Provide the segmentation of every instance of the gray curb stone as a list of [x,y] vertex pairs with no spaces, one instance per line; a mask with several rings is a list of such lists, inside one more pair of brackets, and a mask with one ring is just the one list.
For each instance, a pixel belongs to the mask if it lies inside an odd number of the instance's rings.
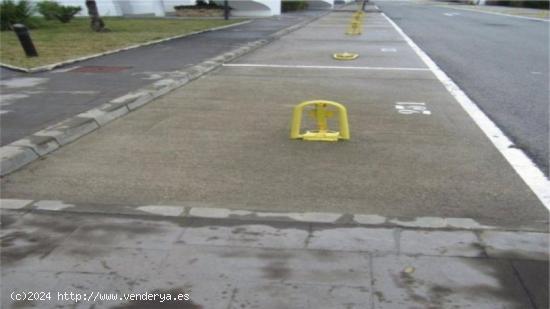
[[119,105],[107,103],[98,108],[89,110],[76,116],[83,118],[90,118],[95,120],[99,126],[103,126],[109,122],[126,114],[130,111],[127,106],[123,104],[119,104]]
[[0,147],[0,155],[1,159],[0,164],[0,173],[3,175],[14,171],[25,165],[26,165],[35,160],[39,157],[31,148],[26,147],[8,146]]
[[82,118],[78,116],[75,116],[38,132],[34,133],[35,136],[42,136],[51,137],[55,138],[59,145],[62,146],[72,142],[77,139],[93,131],[99,127],[95,120],[90,118]]
[[25,138],[15,141],[8,146],[15,146],[32,148],[32,150],[40,156],[42,156],[59,148],[60,146],[57,141],[53,137],[45,136],[38,136],[32,135]]
[[251,42],[244,46],[207,60],[184,71],[180,71],[180,78],[160,80],[144,88],[129,93],[100,106],[79,114],[31,135],[0,148],[2,154],[0,176],[6,175],[19,169],[37,159],[81,137],[102,127],[110,122],[127,114],[149,103],[155,99],[183,86],[188,83],[218,68],[225,62],[233,60],[245,54],[269,43],[289,33],[297,30],[329,13],[323,14],[276,32],[267,38]]

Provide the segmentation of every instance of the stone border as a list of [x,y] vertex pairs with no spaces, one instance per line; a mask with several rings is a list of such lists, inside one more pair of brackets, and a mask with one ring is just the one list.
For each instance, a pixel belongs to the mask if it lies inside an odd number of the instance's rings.
[[212,31],[220,30],[237,26],[245,24],[252,22],[252,20],[245,20],[245,21],[228,25],[221,26],[198,31],[178,35],[165,38],[132,45],[129,46],[107,51],[102,53],[98,53],[85,56],[47,65],[35,67],[29,69],[15,66],[8,64],[0,63],[0,66],[6,68],[27,73],[35,73],[49,71],[62,66],[95,58],[120,52],[142,47],[156,44],[193,35],[199,34]]
[[[465,257],[548,261],[549,232],[538,231],[510,230],[481,225],[471,219],[455,218],[417,217],[405,221],[376,215],[361,215],[326,213],[308,213],[268,212],[219,208],[193,207],[196,203],[183,206],[165,205],[126,206],[100,205],[78,205],[52,200],[30,200],[0,199],[0,215],[19,214],[72,215],[115,216],[145,220],[161,220],[181,223],[188,222],[187,227],[222,226],[226,229],[218,232],[228,234],[235,234],[236,229],[248,229],[256,235],[251,237],[260,242],[263,237],[266,242],[274,242],[273,236],[277,238],[275,248],[290,241],[296,241],[295,237],[285,233],[264,235],[260,231],[275,227],[292,230],[297,228],[309,231],[303,240],[297,241],[310,249],[343,251],[374,252],[378,254],[393,253],[408,255],[460,256]],[[227,240],[231,246],[249,246],[251,240],[248,234],[246,239],[236,239],[231,235]],[[210,236],[201,232],[194,237],[208,241]],[[325,237],[326,244],[319,243],[319,237]]]
[[484,225],[470,218],[415,217],[411,218],[394,218],[371,214],[357,214],[314,212],[272,212],[238,209],[218,208],[210,207],[206,204],[202,207],[196,207],[197,203],[183,203],[179,205],[126,205],[76,204],[64,201],[54,200],[6,199],[0,199],[0,209],[23,211],[40,212],[60,211],[70,213],[106,214],[115,215],[163,217],[172,218],[225,219],[247,222],[278,222],[305,223],[359,226],[384,227],[437,230],[492,230],[509,231],[540,232],[542,231],[526,227],[515,229]]
[[297,30],[329,13],[328,12],[281,30],[263,39],[251,42],[241,47],[202,62],[183,71],[173,71],[177,74],[178,78],[162,79],[150,85],[114,99],[102,105],[79,114],[4,146],[0,147],[0,176],[4,176],[15,171],[32,162],[104,126],[110,122],[127,114],[149,103],[155,99],[181,87],[219,67],[224,63],[235,59],[269,43],[289,33]]

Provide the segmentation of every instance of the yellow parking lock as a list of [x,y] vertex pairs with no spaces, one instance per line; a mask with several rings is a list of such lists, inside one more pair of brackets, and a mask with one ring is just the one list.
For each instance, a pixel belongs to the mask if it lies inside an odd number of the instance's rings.
[[361,23],[356,21],[352,21],[346,32],[347,35],[360,35],[362,32],[361,27]]
[[355,53],[345,52],[341,52],[343,53],[335,53],[333,54],[333,58],[337,60],[354,60],[358,58],[359,54]]
[[[303,102],[294,107],[291,128],[290,139],[302,139],[308,141],[338,141],[339,139],[348,140],[350,139],[349,127],[346,108],[341,104],[333,101],[317,100]],[[306,107],[314,107],[307,113],[315,119],[318,127],[317,130],[308,130],[303,133],[300,132],[303,112]],[[335,112],[338,112],[339,125],[340,131],[333,131],[328,129],[327,119],[334,116]],[[333,110],[328,110],[329,106],[335,109]]]

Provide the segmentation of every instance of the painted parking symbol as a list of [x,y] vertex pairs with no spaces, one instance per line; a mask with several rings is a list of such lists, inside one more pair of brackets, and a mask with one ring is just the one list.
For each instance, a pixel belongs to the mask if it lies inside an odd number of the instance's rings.
[[416,114],[427,115],[431,115],[431,111],[427,108],[426,103],[422,102],[398,102],[395,104],[395,108],[400,114],[409,115]]

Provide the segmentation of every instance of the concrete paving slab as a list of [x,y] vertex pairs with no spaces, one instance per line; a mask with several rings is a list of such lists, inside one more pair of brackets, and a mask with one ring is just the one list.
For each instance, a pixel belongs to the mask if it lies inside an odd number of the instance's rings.
[[23,212],[19,212],[8,210],[1,210],[0,213],[0,228],[1,226],[0,235],[2,236],[6,233],[8,233],[8,227],[16,223],[24,214]]
[[169,249],[177,240],[184,231],[177,223],[158,221],[159,222],[134,219],[118,218],[108,218],[100,221],[96,221],[85,223],[78,227],[64,242],[66,244],[78,245],[84,242],[91,246],[106,246],[116,248],[133,248],[156,249]]
[[349,252],[338,252],[322,250],[290,250],[250,248],[234,248],[226,247],[181,245],[172,248],[162,265],[163,271],[161,275],[183,276],[187,278],[200,278],[207,280],[215,278],[235,282],[262,282],[307,283],[321,285],[342,285],[362,287],[370,285],[369,267],[367,255]]
[[39,262],[61,244],[64,239],[65,239],[84,222],[84,219],[73,215],[62,214],[50,215],[40,215],[27,213],[13,221],[14,217],[2,217],[3,222],[8,221],[6,226],[2,225],[2,231],[0,241],[2,249],[0,253],[2,265],[2,272],[8,267],[15,269],[25,269],[29,265],[33,265]]
[[[24,299],[27,297],[26,292],[33,291],[41,292],[48,291],[49,293],[53,282],[59,281],[59,275],[52,272],[39,272],[32,275],[32,280],[30,280],[29,275],[13,271],[11,272],[2,273],[2,281],[6,282],[2,286],[1,292],[3,296],[1,300],[1,304],[2,308],[53,308],[69,304],[71,302],[58,301],[56,292],[52,299],[48,300],[45,298],[47,294],[37,295],[39,300],[32,300]],[[50,297],[52,296],[50,292]]]
[[313,230],[306,246],[311,249],[318,249],[336,251],[359,251],[373,253],[397,253],[397,245],[398,233],[395,229],[371,228],[342,228]]
[[518,280],[514,277],[509,264],[494,260],[486,259],[479,259],[440,257],[418,257],[392,256],[388,257],[373,258],[374,302],[374,308],[463,308],[467,307],[478,308],[532,308],[528,298]]
[[406,230],[400,233],[400,253],[411,255],[426,255],[449,256],[474,257],[480,257],[485,255],[478,238],[474,232],[466,231],[428,231]]
[[[184,276],[153,275],[149,277],[138,278],[132,277],[122,278],[118,280],[117,285],[112,291],[123,295],[133,293],[143,295],[144,293],[161,294],[167,300],[167,293],[171,296],[171,301],[166,300],[161,302],[160,299],[147,301],[133,300],[135,301],[128,300],[110,301],[108,308],[113,309],[138,308],[145,306],[145,308],[189,308],[193,309],[210,308],[229,308],[234,293],[239,283],[225,280],[200,278],[189,278]],[[174,301],[178,296],[186,294],[189,296],[189,300],[184,300]]]
[[343,309],[364,308],[369,308],[371,301],[371,294],[368,287],[352,287],[340,285],[328,286],[308,284],[294,284],[271,284],[240,286],[237,288],[232,302],[229,308],[233,309],[246,308],[264,308],[268,309],[291,308],[305,308],[334,309],[339,308]]
[[185,244],[196,245],[224,246],[235,247],[250,247],[298,249],[303,249],[309,234],[307,230],[291,229],[281,229],[265,225],[238,225],[229,227],[219,226],[189,227],[184,230],[178,241]]
[[513,268],[517,271],[519,278],[536,308],[549,308],[549,299],[548,294],[550,290],[549,271],[549,265],[547,261],[531,261],[520,260],[512,262]]
[[546,233],[511,232],[503,231],[482,231],[479,236],[486,247],[487,254],[492,257],[507,258],[519,258],[532,259],[548,261],[550,256],[550,236]]
[[[2,279],[10,283],[3,286],[2,293],[5,297],[2,298],[2,308],[71,308],[75,309],[88,308],[92,305],[98,307],[106,308],[112,302],[102,300],[95,295],[102,294],[110,294],[114,291],[114,287],[120,278],[113,274],[101,274],[77,272],[37,272],[33,273],[17,272],[9,272],[4,274]],[[11,293],[15,299],[15,293],[21,293],[24,292],[31,292],[39,298],[31,301],[23,301],[11,300]]]
[[56,271],[83,272],[108,274],[113,273],[122,276],[134,276],[134,274],[151,275],[158,273],[162,261],[166,256],[168,251],[139,248],[114,248],[106,246],[72,245],[67,244],[56,248],[46,256],[32,264],[28,264],[22,269],[17,269],[20,271],[30,272],[41,271]]

